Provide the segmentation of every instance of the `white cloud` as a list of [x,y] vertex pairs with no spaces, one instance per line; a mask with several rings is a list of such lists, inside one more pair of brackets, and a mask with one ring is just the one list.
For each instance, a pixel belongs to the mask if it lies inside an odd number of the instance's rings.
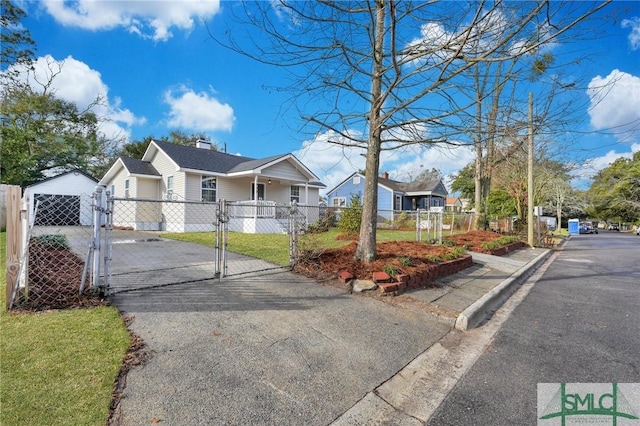
[[[420,148],[415,146],[388,151],[382,151],[380,159],[380,173],[385,171],[389,173],[391,179],[405,181],[415,177],[423,170],[439,169],[446,176],[457,172],[473,160],[474,156],[473,150],[469,147],[444,147]],[[317,135],[313,140],[305,141],[302,146],[294,155],[313,171],[327,187],[324,193],[336,186],[353,173],[365,169],[365,150],[361,148],[351,148],[343,147],[327,141],[346,141],[334,132],[328,132]]]
[[168,126],[186,128],[192,131],[231,131],[235,120],[233,108],[227,104],[223,104],[210,94],[203,92],[197,93],[185,87],[182,87],[175,92],[171,90],[165,92],[164,99],[171,109],[169,115]]
[[587,92],[591,100],[589,111],[591,123],[595,129],[600,130],[606,129],[614,133],[618,140],[631,142],[640,140],[640,78],[615,69],[606,77],[598,76],[594,77],[589,84]]
[[633,17],[635,18],[627,19],[623,20],[621,24],[622,28],[630,28],[631,31],[629,35],[629,42],[631,46],[632,50],[640,49],[640,17]]
[[[90,108],[98,117],[104,120],[101,125],[101,131],[108,138],[123,138],[128,139],[131,127],[137,124],[142,124],[146,121],[144,117],[138,117],[130,110],[122,108],[120,98],[109,99],[109,88],[102,80],[101,74],[84,63],[75,59],[71,56],[59,61],[49,55],[35,59],[33,63],[34,69],[31,73],[22,67],[20,74],[22,81],[28,82],[34,91],[41,92],[45,89],[43,85],[48,85],[47,90],[54,93],[56,97],[75,104],[80,111]],[[94,104],[97,98],[101,100],[98,104]]]
[[140,0],[132,1],[111,1],[79,0],[72,2],[57,0],[43,0],[46,9],[58,22],[66,26],[73,26],[91,30],[107,30],[119,27],[126,28],[129,32],[158,41],[165,41],[172,37],[171,28],[175,27],[181,30],[190,31],[194,26],[194,20],[210,18],[220,11],[220,0],[192,0],[186,1],[164,0],[144,1]]
[[580,167],[574,170],[570,173],[573,177],[572,184],[576,187],[583,189],[585,189],[589,187],[594,176],[600,171],[604,169],[619,158],[632,158],[634,153],[640,151],[640,143],[632,143],[628,152],[617,152],[612,150],[601,156],[588,159],[582,163]]

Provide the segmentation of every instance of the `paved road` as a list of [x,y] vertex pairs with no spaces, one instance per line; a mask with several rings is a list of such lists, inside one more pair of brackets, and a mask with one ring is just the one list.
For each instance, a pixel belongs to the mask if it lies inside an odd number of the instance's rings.
[[[537,383],[640,383],[640,237],[629,234],[603,231],[598,235],[579,235],[570,239],[526,297],[507,320],[472,368],[458,383],[427,424],[432,425],[528,425],[537,423]],[[539,424],[560,424],[558,418],[551,420],[544,420]],[[640,388],[636,387],[633,397],[640,402]]]

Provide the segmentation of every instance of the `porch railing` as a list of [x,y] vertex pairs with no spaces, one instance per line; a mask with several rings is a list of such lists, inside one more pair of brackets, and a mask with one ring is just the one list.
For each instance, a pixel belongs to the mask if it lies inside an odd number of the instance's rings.
[[257,200],[259,201],[250,200],[246,201],[238,201],[230,202],[229,204],[235,217],[246,217],[269,218],[276,218],[276,201]]

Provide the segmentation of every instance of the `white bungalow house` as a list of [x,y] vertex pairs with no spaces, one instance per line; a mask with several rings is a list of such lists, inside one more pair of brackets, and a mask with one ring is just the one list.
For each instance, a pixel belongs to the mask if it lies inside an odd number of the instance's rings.
[[319,190],[325,187],[311,171],[292,154],[284,154],[260,159],[256,159],[233,155],[212,150],[209,143],[198,142],[197,148],[156,141],[152,141],[141,159],[119,158],[99,182],[116,198],[132,200],[128,209],[114,209],[114,225],[130,227],[137,230],[164,230],[178,232],[211,230],[215,221],[215,202],[222,200],[231,201],[230,230],[252,233],[270,233],[282,227],[282,219],[286,212],[280,206],[296,201],[299,205],[316,207],[307,211],[307,223],[314,223],[318,218]]

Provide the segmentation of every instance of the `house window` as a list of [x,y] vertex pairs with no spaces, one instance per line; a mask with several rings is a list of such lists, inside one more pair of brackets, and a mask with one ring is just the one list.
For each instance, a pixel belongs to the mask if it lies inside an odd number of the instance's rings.
[[332,205],[335,207],[346,207],[346,197],[334,197],[332,200]]
[[360,183],[360,176],[354,176],[353,179],[353,184],[355,185],[359,185]]
[[201,197],[202,201],[209,202],[216,202],[216,193],[217,189],[216,184],[216,178],[209,176],[202,176],[201,193]]
[[[257,199],[260,200],[264,200],[265,198],[265,185],[260,183],[258,183],[257,190]],[[255,185],[256,184],[252,183],[251,188],[251,200],[255,200],[255,196],[256,192],[255,189]]]
[[166,199],[172,199],[173,195],[173,191],[174,185],[173,187],[174,177],[172,176],[168,176],[167,178],[167,182]]
[[402,210],[402,198],[400,195],[396,195],[395,198],[394,210]]
[[291,188],[290,201],[298,203],[300,202],[300,187],[296,186],[291,186]]
[[115,196],[115,186],[113,183],[110,188],[110,196],[113,197]]
[[124,183],[124,194],[125,198],[129,198],[130,196],[130,183],[129,179],[126,179]]

